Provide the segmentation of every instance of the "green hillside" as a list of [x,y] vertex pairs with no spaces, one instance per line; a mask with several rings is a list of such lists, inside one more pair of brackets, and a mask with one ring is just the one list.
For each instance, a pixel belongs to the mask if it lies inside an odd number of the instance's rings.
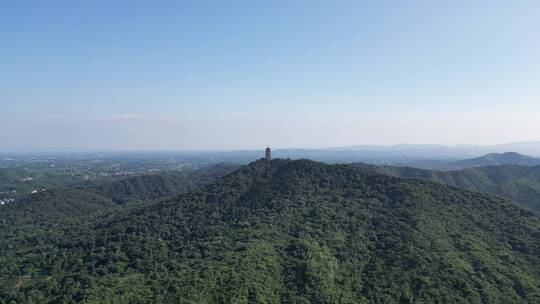
[[308,161],[273,160],[255,162],[198,191],[188,193],[169,200],[135,209],[123,209],[115,214],[98,216],[91,220],[46,227],[23,233],[0,231],[0,303],[14,300],[20,303],[394,303],[540,303],[540,217],[503,199],[484,194],[466,191],[426,181],[395,178],[344,165],[329,165]]
[[418,178],[425,179],[462,188],[485,192],[509,198],[533,210],[540,211],[540,166],[533,167],[512,165],[479,167],[452,171],[441,171],[427,170],[409,167],[376,166],[361,164],[357,164],[356,166],[392,176],[410,178]]
[[47,221],[88,215],[98,211],[115,210],[121,206],[154,202],[161,199],[173,197],[179,194],[194,190],[215,181],[224,175],[234,170],[238,166],[226,164],[220,164],[197,170],[184,172],[174,171],[151,175],[145,175],[137,176],[96,186],[92,184],[85,186],[77,186],[61,188],[55,188],[25,196],[0,208],[0,215],[7,224],[4,229],[11,229],[15,226],[38,221]]
[[182,193],[197,189],[207,184],[214,182],[221,177],[229,173],[238,168],[237,165],[224,163],[186,172],[178,171],[163,172],[153,175],[143,175],[87,189],[89,191],[97,193],[110,199],[117,204],[122,205],[139,201],[158,200],[165,198],[172,197]]

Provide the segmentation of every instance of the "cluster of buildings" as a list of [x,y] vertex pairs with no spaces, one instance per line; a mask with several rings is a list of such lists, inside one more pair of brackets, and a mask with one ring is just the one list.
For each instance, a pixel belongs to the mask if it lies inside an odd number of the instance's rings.
[[2,206],[8,203],[14,202],[16,200],[12,198],[3,198],[5,199],[0,199],[0,206]]

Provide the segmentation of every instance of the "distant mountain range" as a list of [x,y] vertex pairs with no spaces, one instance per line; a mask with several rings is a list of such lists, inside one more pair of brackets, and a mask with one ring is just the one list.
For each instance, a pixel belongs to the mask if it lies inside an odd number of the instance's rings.
[[417,160],[421,159],[444,160],[457,160],[478,157],[485,154],[494,153],[502,153],[510,151],[531,155],[540,156],[540,142],[519,142],[513,143],[487,146],[459,145],[455,146],[402,144],[390,146],[364,145],[345,147],[335,147],[320,149],[284,149],[275,151],[276,156],[283,157],[297,158],[303,156],[310,159],[314,157],[333,159],[337,160],[351,158],[361,158],[375,160],[384,159],[393,160]]
[[371,151],[388,152],[392,151],[397,152],[406,152],[422,154],[426,153],[433,154],[446,154],[453,155],[457,154],[470,155],[479,155],[491,153],[501,153],[507,151],[516,151],[520,153],[536,155],[540,155],[540,141],[533,142],[519,142],[494,145],[464,145],[464,144],[452,146],[447,145],[425,144],[400,144],[388,146],[372,145],[358,145],[347,147],[333,147],[324,149],[324,150],[345,151]]
[[540,165],[540,158],[537,158],[526,155],[521,154],[514,152],[508,152],[504,153],[492,153],[476,158],[458,161],[451,164],[454,166],[464,168],[484,166],[514,165],[531,166]]
[[[398,165],[406,165],[437,169],[443,169],[449,163],[466,159],[476,158],[486,154],[512,151],[523,154],[540,157],[540,141],[536,142],[520,142],[497,145],[464,145],[448,146],[444,145],[402,144],[390,146],[368,145],[360,145],[345,147],[333,147],[313,149],[297,148],[273,149],[273,155],[278,158],[307,159],[331,163],[346,163],[363,162],[375,164]],[[123,152],[111,153],[118,156],[141,157],[153,157],[157,155],[178,156],[182,159],[201,163],[205,165],[226,162],[233,162],[239,164],[246,164],[256,160],[263,156],[265,146],[258,150],[205,151],[157,151]]]
[[[367,145],[361,145],[346,147],[334,147],[315,149],[273,149],[273,155],[280,158],[301,159],[305,158],[323,162],[338,163],[364,162],[376,164],[401,165],[409,165],[443,169],[447,164],[465,159],[476,158],[486,154],[497,153],[504,153],[510,151],[522,154],[526,154],[540,157],[540,142],[520,142],[507,144],[483,146],[465,145],[448,146],[442,145],[426,145],[404,144],[389,146]],[[253,161],[262,155],[262,150],[260,151],[241,151],[217,152],[213,155],[222,161],[229,159],[240,160],[247,162]]]

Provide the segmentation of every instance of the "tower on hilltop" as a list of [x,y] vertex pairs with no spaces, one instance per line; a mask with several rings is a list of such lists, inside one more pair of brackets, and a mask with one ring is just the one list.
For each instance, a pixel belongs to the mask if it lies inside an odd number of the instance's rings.
[[265,151],[265,159],[268,161],[272,160],[271,159],[271,151],[270,147],[267,147]]

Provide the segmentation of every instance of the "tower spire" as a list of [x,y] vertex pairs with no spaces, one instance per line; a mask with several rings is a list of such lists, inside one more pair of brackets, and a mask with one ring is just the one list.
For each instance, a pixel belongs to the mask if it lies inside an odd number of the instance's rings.
[[272,160],[271,159],[271,151],[270,147],[267,147],[265,151],[265,159],[268,161]]

